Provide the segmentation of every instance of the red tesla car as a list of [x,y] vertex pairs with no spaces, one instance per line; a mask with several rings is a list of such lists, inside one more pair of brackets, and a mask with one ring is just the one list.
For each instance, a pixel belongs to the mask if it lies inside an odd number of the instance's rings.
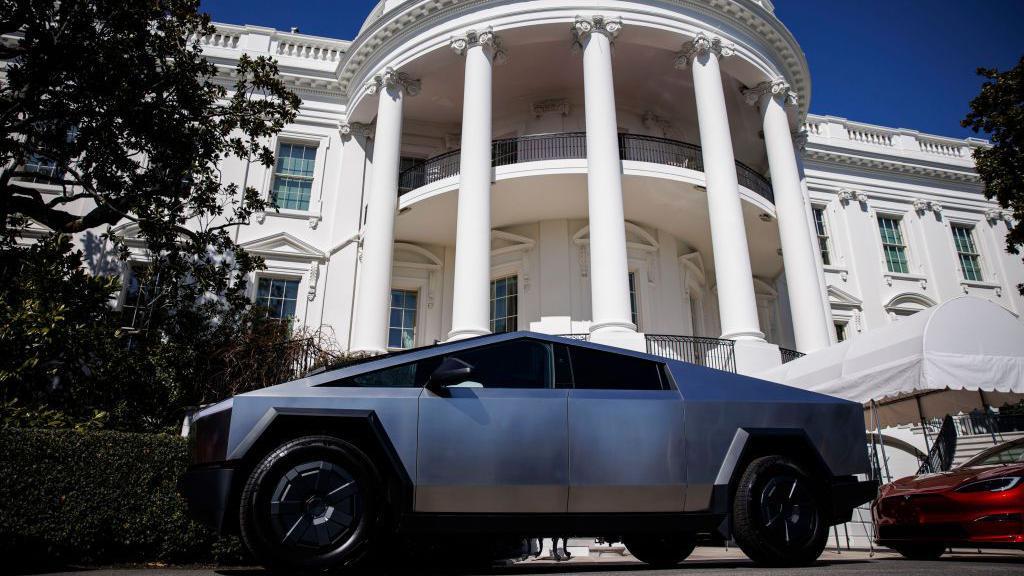
[[895,550],[910,559],[938,559],[948,547],[965,546],[976,548],[1024,548],[1024,438],[991,448],[958,467],[946,472],[904,478],[883,486],[872,507],[877,543]]

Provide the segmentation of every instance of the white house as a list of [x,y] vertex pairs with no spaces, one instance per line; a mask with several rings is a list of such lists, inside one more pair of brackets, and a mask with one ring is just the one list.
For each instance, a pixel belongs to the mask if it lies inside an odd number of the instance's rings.
[[970,155],[982,143],[810,114],[811,80],[803,51],[765,0],[383,0],[351,42],[251,26],[218,25],[218,34],[202,39],[205,51],[227,74],[241,54],[272,55],[303,102],[299,118],[277,137],[275,169],[235,162],[223,167],[225,178],[263,189],[280,206],[238,230],[240,244],[267,259],[267,270],[252,278],[253,298],[301,326],[330,330],[342,348],[378,352],[505,330],[528,329],[660,352],[752,374],[779,364],[793,351],[812,352],[965,293],[988,299],[1019,315],[1024,303],[1015,286],[1024,282],[1024,264],[1004,250],[1010,215],[985,198]]

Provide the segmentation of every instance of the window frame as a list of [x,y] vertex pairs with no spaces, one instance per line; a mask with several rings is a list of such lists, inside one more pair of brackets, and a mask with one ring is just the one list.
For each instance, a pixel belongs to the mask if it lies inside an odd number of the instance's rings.
[[[275,152],[275,165],[265,169],[265,173],[263,185],[263,196],[269,205],[263,215],[273,217],[309,219],[312,228],[323,219],[323,184],[325,180],[325,173],[332,137],[327,135],[286,130],[277,135],[272,142],[272,147]],[[280,147],[283,144],[304,146],[316,149],[313,177],[311,187],[309,206],[307,210],[300,210],[275,207],[273,188],[276,176]]]
[[[521,281],[521,273],[517,270],[503,274],[493,275],[489,285],[489,329],[492,334],[507,333],[514,332],[519,330],[519,318],[520,314],[519,301]],[[514,277],[516,291],[515,295],[516,311],[514,316],[507,315],[508,308],[506,303],[506,315],[501,317],[507,321],[510,317],[515,319],[515,328],[511,330],[507,329],[500,332],[495,331],[496,320],[498,319],[495,314],[496,310],[495,282],[509,279]],[[507,292],[504,299],[508,300]]]
[[[515,338],[507,340],[488,344],[445,353],[435,357],[438,361],[435,367],[448,358],[469,352],[475,352],[492,348],[522,343],[533,344],[544,349],[547,356],[547,378],[544,386],[526,388],[504,387],[490,387],[484,386],[479,389],[486,390],[550,390],[565,389],[558,385],[555,361],[555,351],[552,343],[531,338]],[[570,352],[570,367],[572,362]],[[424,378],[424,385],[428,382]]]
[[[390,290],[389,301],[388,334],[388,343],[387,350],[394,351],[410,350],[416,348],[418,344],[421,321],[420,315],[422,310],[423,291],[419,286],[409,287],[399,284],[393,284]],[[391,316],[393,297],[396,291],[416,294],[416,306],[413,312],[412,340],[410,346],[398,348],[390,346],[390,331],[394,328],[391,324]],[[403,316],[403,326],[399,328],[404,332],[404,313]],[[403,312],[409,309],[402,307]]]
[[630,295],[631,315],[631,321],[634,325],[637,331],[642,331],[641,326],[643,321],[642,306],[642,299],[641,289],[638,283],[638,278],[641,272],[639,269],[629,269],[627,280]]
[[[911,276],[913,268],[907,232],[904,225],[904,215],[899,213],[879,211],[875,215],[875,227],[878,234],[877,238],[879,243],[882,262],[885,274]],[[889,246],[901,248],[905,267],[905,270],[891,270],[890,263],[886,249]],[[900,244],[889,244],[884,241],[882,230],[882,220],[889,220],[895,222],[895,230],[899,235]]]
[[256,305],[263,306],[269,310],[271,308],[260,302],[259,293],[259,285],[262,280],[266,279],[271,281],[275,280],[287,282],[295,282],[297,287],[296,292],[294,316],[276,318],[268,314],[268,319],[298,323],[300,315],[300,309],[299,304],[302,300],[302,291],[304,278],[300,275],[296,275],[271,271],[264,271],[256,273],[252,288],[252,302]]
[[574,352],[580,350],[586,350],[595,354],[620,356],[619,353],[592,349],[585,346],[565,344],[568,351],[569,362],[572,379],[572,390],[579,390],[633,392],[661,392],[678,390],[665,362],[643,358],[638,358],[624,354],[620,355],[627,356],[637,361],[650,364],[654,367],[659,379],[660,388],[656,389],[642,388],[607,388],[579,387],[577,379],[578,372]]
[[[957,265],[960,270],[960,281],[966,283],[983,283],[987,282],[983,256],[981,252],[981,248],[975,234],[977,228],[975,224],[956,220],[949,223],[950,236]],[[971,245],[973,252],[963,252],[961,251],[956,232],[958,229],[965,231],[967,240]],[[963,260],[965,256],[969,257],[973,257],[975,270],[978,276],[977,278],[968,278],[966,268],[964,267]]]
[[[151,268],[153,264],[152,260],[144,259],[135,259],[134,258],[125,262],[124,268],[121,274],[122,287],[117,300],[117,309],[121,316],[120,329],[133,333],[142,332],[133,320],[132,325],[128,325],[123,322],[124,314],[126,308],[132,308],[136,310],[136,314],[135,319],[138,319],[138,310],[143,307],[139,306],[137,299],[135,305],[128,305],[130,279],[136,267],[143,268]],[[159,276],[155,280],[155,285],[148,289],[155,289],[159,288]],[[143,288],[140,281],[140,294]]]
[[[823,266],[827,267],[831,267],[835,266],[834,250],[832,244],[832,238],[826,212],[827,208],[825,205],[815,204],[811,204],[812,216],[812,220],[815,227],[815,232],[818,239],[818,251]],[[820,213],[820,219],[817,217]]]

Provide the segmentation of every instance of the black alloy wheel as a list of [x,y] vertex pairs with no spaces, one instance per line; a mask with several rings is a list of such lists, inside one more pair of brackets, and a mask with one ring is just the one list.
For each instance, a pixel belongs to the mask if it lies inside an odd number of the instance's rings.
[[349,535],[358,524],[362,513],[363,499],[353,475],[340,466],[328,461],[320,460],[300,464],[290,469],[279,481],[271,498],[270,507],[270,518],[274,533],[281,543],[315,550],[334,545],[343,537]]
[[779,455],[755,459],[746,469],[737,488],[733,512],[734,537],[741,548],[751,559],[760,564],[775,566],[798,566],[813,563],[823,551],[827,540],[829,526],[825,496],[822,487],[794,461]]
[[247,547],[262,564],[270,568],[289,572],[354,566],[365,559],[382,526],[380,511],[384,509],[382,483],[379,474],[368,457],[354,445],[336,438],[325,436],[308,436],[287,442],[271,451],[254,469],[243,488],[239,507],[241,535]]

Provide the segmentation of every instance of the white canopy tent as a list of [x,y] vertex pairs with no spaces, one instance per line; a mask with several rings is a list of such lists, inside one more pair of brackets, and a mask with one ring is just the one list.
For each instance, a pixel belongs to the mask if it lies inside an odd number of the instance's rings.
[[1014,404],[1024,398],[1024,323],[1002,307],[983,299],[962,296],[889,325],[783,365],[759,376],[786,385],[840,397],[869,406],[876,402],[878,420],[871,427],[917,423],[923,420],[1008,403]]

